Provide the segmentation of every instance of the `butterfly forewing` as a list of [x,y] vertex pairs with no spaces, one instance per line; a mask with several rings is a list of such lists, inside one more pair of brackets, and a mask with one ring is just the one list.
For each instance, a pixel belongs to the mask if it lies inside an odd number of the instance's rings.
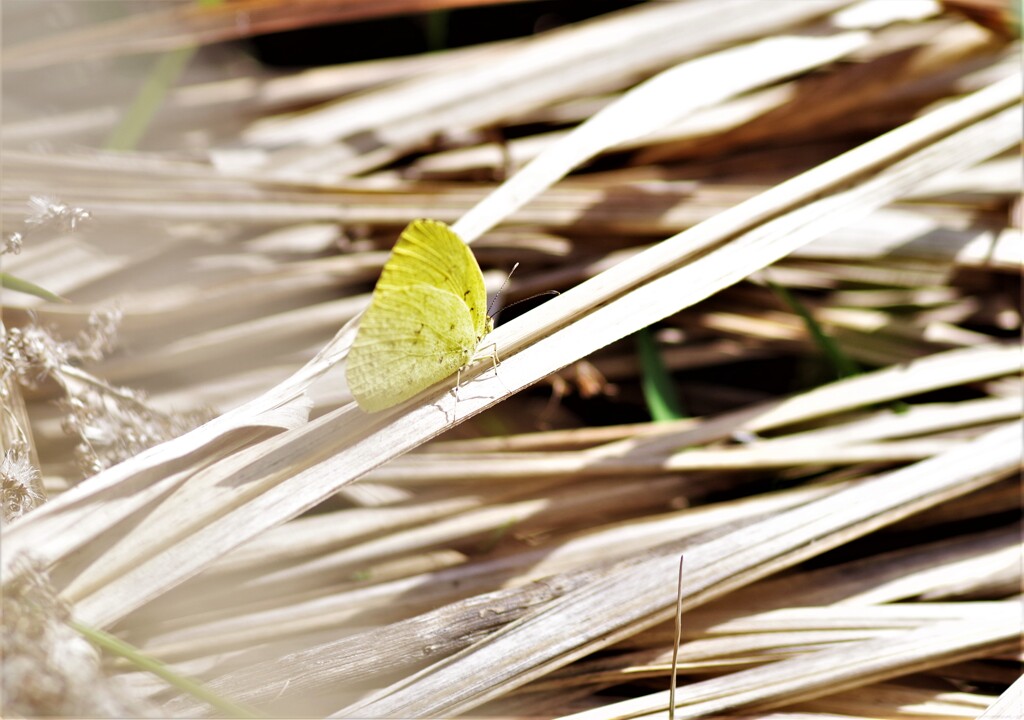
[[445,224],[437,221],[422,219],[414,221],[404,230],[395,246],[392,256],[384,268],[374,294],[389,289],[407,287],[417,284],[426,284],[449,292],[462,300],[467,306],[477,338],[484,336],[489,328],[487,313],[486,293],[480,268],[469,247]]

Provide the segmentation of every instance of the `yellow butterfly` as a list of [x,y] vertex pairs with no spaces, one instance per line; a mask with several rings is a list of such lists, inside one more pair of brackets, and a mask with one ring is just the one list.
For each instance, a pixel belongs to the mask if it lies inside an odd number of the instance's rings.
[[444,223],[420,218],[410,223],[402,233],[383,269],[348,356],[346,376],[349,387],[359,406],[365,411],[376,412],[396,405],[463,368],[469,363],[481,341],[494,327],[487,314],[486,293],[481,270],[469,247]]

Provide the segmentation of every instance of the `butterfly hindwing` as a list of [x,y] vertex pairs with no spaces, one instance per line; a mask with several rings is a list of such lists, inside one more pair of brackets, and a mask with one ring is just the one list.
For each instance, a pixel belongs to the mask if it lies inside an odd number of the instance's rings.
[[396,405],[449,376],[468,362],[479,341],[467,305],[451,292],[424,284],[415,284],[407,287],[376,289],[372,303],[361,320],[360,328],[349,354],[346,375],[350,390],[362,409],[373,412]]

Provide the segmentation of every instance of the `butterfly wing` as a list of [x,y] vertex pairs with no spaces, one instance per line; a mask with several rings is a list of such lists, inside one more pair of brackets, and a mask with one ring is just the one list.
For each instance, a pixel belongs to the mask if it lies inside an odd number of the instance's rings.
[[371,304],[362,317],[359,331],[348,356],[346,376],[350,390],[361,408],[369,412],[375,412],[396,405],[449,376],[468,362],[478,343],[478,336],[467,305],[457,296],[446,290],[422,284],[382,289],[379,283]]
[[424,284],[444,290],[462,299],[468,309],[477,338],[483,337],[490,329],[487,307],[486,292],[480,267],[468,246],[444,223],[426,218],[412,221],[401,234],[388,261],[385,265],[375,291],[374,303],[378,292],[388,292],[418,284]]

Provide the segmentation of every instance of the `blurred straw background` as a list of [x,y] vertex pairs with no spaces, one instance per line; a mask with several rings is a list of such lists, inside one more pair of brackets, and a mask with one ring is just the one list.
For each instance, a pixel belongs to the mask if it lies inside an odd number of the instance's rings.
[[[674,716],[836,720],[850,718],[1022,718],[1020,489],[1021,92],[1019,4],[997,0],[696,0],[645,3],[463,0],[205,0],[201,2],[44,2],[4,3],[2,156],[3,290],[3,716],[200,717],[667,717],[680,555],[682,628]],[[492,294],[518,261],[502,295],[494,341],[502,365],[472,364],[455,401],[453,377],[399,407],[367,416],[350,401],[343,360],[374,282],[400,229],[418,216],[447,221],[472,245]]]

